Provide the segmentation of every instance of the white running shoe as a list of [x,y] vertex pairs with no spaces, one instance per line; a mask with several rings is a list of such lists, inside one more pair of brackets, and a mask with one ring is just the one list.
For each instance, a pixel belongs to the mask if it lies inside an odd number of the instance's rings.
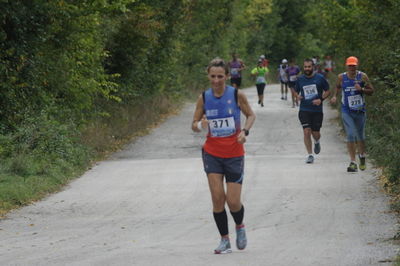
[[214,251],[215,254],[223,254],[230,253],[232,252],[230,243],[229,238],[221,238],[221,241],[219,245]]
[[307,158],[306,163],[308,164],[312,164],[314,161],[314,156],[313,155],[309,155]]

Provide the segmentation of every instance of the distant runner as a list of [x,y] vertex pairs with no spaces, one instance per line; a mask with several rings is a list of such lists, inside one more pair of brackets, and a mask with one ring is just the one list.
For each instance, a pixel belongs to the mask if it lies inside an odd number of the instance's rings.
[[295,66],[295,62],[292,58],[292,60],[290,60],[290,63],[286,70],[287,75],[289,80],[288,85],[291,91],[292,101],[292,107],[298,106],[298,100],[300,100],[296,98],[294,93],[293,93],[298,76],[300,72],[300,68],[296,65]]
[[324,71],[322,69],[320,58],[319,56],[315,56],[314,70],[315,72],[323,75]]
[[314,156],[312,152],[312,144],[311,135],[314,140],[314,150],[315,154],[319,154],[321,149],[320,140],[321,136],[320,131],[323,119],[323,100],[327,98],[330,94],[329,85],[325,78],[320,74],[314,72],[314,64],[312,59],[305,59],[304,61],[303,68],[304,74],[300,76],[296,83],[295,89],[293,90],[296,97],[301,100],[299,112],[299,119],[303,128],[304,138],[304,142],[308,155],[306,161],[306,163],[310,164],[314,162]]
[[258,58],[262,60],[262,66],[264,67],[268,67],[269,65],[269,61],[270,60],[266,59],[265,55],[262,55]]
[[[201,94],[198,98],[191,127],[194,132],[208,131],[207,139],[203,147],[202,153],[204,168],[207,175],[213,206],[213,215],[221,237],[220,245],[214,250],[214,254],[228,253],[232,252],[229,237],[227,214],[225,210],[225,203],[227,203],[236,225],[236,245],[239,250],[243,250],[247,244],[245,229],[243,222],[244,214],[244,208],[241,202],[241,192],[244,173],[244,149],[243,145],[255,120],[255,115],[248,102],[245,94],[230,86],[225,85],[229,75],[229,71],[228,67],[222,59],[217,58],[210,61],[207,71],[211,87]],[[240,117],[242,111],[246,118],[243,128]],[[224,178],[226,182],[226,193],[224,186]]]
[[238,54],[234,53],[232,55],[232,61],[229,62],[229,66],[231,81],[231,85],[237,89],[240,89],[241,84],[242,80],[242,70],[246,69],[245,68],[245,66],[242,60],[238,58]]
[[281,100],[287,100],[288,86],[288,75],[286,71],[286,70],[288,67],[287,63],[289,62],[285,59],[283,59],[282,62],[282,64],[280,64],[278,70],[278,74],[281,86]]
[[342,120],[347,136],[347,146],[351,161],[347,169],[347,172],[357,172],[358,170],[356,159],[356,146],[358,146],[360,164],[359,166],[360,170],[366,170],[365,137],[366,109],[365,102],[365,95],[373,95],[374,89],[367,75],[362,72],[357,70],[358,64],[358,59],[352,55],[346,59],[347,71],[339,75],[335,90],[330,103],[336,103],[336,95],[340,89],[342,92]]
[[326,78],[328,77],[329,73],[333,72],[335,67],[335,65],[334,61],[333,61],[331,56],[327,55],[325,58],[323,65],[324,70],[324,74]]
[[266,84],[266,77],[269,70],[268,68],[263,66],[263,61],[259,59],[258,62],[257,67],[252,70],[251,73],[256,79],[256,84],[258,99],[258,104],[262,105],[260,106],[263,107],[264,105],[264,91]]

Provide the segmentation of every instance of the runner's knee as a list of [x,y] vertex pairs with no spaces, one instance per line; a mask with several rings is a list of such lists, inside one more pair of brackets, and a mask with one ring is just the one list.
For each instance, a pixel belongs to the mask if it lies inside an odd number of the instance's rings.
[[227,203],[228,205],[230,210],[240,210],[242,205],[240,199],[238,198],[229,198],[227,199]]
[[304,135],[306,137],[310,137],[312,132],[311,130],[312,129],[308,127],[303,129]]
[[213,206],[215,210],[222,210],[224,208],[226,197],[225,199],[225,195],[213,195],[212,198],[213,202]]

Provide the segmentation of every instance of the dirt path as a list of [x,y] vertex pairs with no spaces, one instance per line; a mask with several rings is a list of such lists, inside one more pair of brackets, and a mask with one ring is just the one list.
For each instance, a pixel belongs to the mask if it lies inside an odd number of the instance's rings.
[[[220,240],[212,217],[210,196],[200,157],[200,148],[205,136],[192,133],[190,127],[194,104],[188,104],[179,115],[173,116],[147,136],[141,138],[108,160],[100,163],[80,178],[73,182],[63,191],[35,204],[11,213],[7,219],[0,221],[0,265],[275,265],[389,265],[381,262],[393,258],[398,249],[389,239],[396,234],[396,218],[388,213],[388,200],[379,189],[371,166],[364,172],[349,174],[345,172],[348,162],[344,140],[334,119],[337,114],[326,106],[321,142],[322,150],[312,165],[305,165],[305,150],[302,139],[302,131],[297,118],[297,109],[292,109],[289,102],[280,100],[278,85],[267,86],[265,108],[257,107],[255,88],[245,90],[257,115],[257,120],[246,145],[247,152],[243,199],[246,208],[245,221],[248,232],[249,244],[245,251],[234,250],[232,254],[216,255],[211,253]],[[234,227],[232,219],[229,215],[230,230]]]

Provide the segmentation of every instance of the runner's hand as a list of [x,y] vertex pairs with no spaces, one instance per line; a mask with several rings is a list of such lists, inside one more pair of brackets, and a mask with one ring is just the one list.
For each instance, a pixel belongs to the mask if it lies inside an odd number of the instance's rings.
[[312,101],[313,105],[319,106],[320,105],[321,105],[322,102],[321,99],[315,99]]
[[203,130],[207,130],[208,128],[208,124],[209,124],[208,120],[207,120],[205,115],[203,115],[203,117],[200,122],[201,122],[201,126]]
[[195,123],[192,128],[194,132],[199,132],[203,131],[208,130],[208,126],[209,122],[206,117],[204,114],[200,121],[193,122]]
[[241,131],[238,135],[237,139],[238,143],[243,144],[246,142],[246,137],[244,131]]
[[208,122],[207,118],[203,117],[201,120],[201,127],[204,129],[208,129]]
[[336,100],[337,100],[336,96],[333,96],[330,100],[331,105],[332,104],[336,104]]

